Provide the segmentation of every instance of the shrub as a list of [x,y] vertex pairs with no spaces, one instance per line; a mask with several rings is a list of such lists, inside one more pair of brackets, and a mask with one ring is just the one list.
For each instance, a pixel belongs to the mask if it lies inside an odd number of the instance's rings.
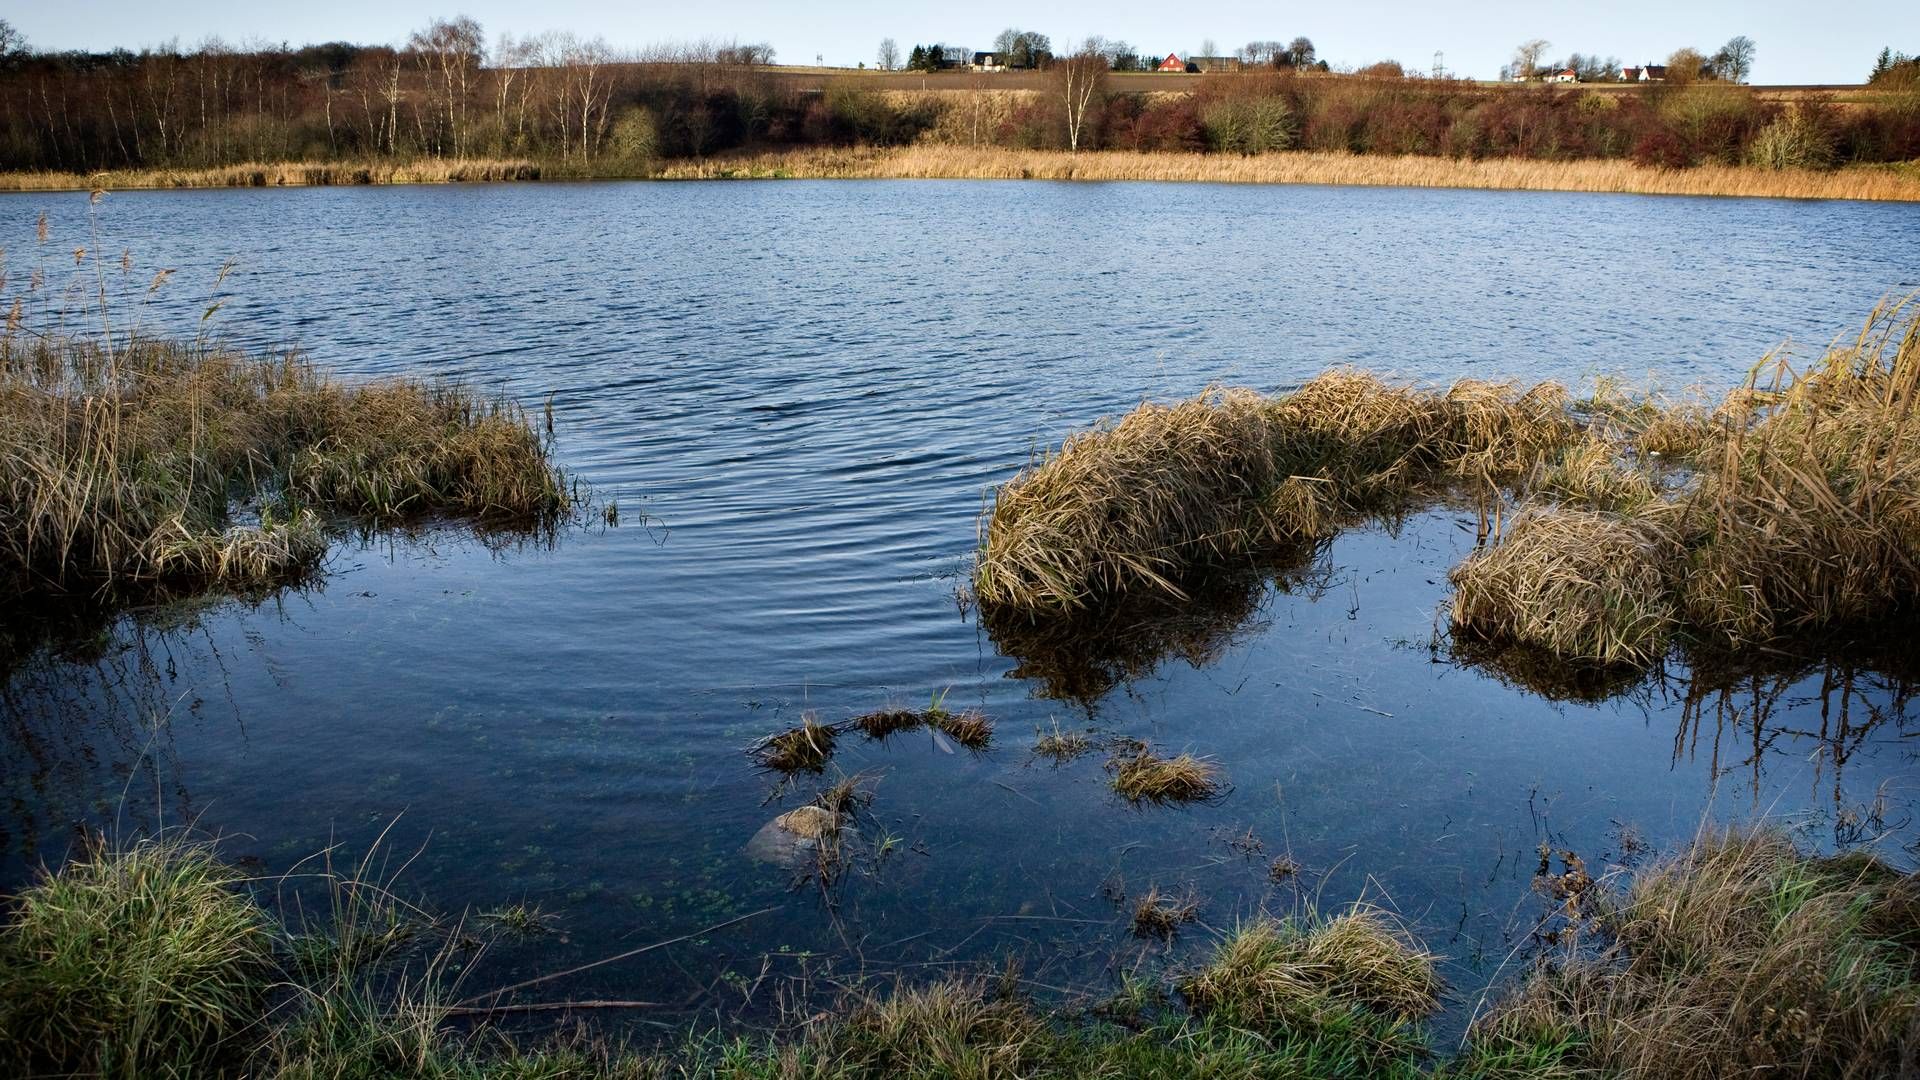
[[1836,163],[1833,136],[1819,116],[1805,109],[1796,109],[1778,117],[1759,132],[1748,149],[1748,163],[1771,169],[1828,169]]

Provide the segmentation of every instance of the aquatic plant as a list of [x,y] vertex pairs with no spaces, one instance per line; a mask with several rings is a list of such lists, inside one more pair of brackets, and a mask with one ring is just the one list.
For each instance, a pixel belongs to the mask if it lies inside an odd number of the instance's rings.
[[[1668,643],[1682,633],[1703,646],[1729,650],[1900,618],[1920,606],[1920,408],[1920,314],[1908,300],[1878,306],[1854,340],[1838,343],[1802,372],[1782,356],[1762,365],[1707,419],[1690,408],[1660,437],[1692,469],[1688,483],[1668,491],[1651,478],[1625,496],[1609,481],[1607,498],[1569,497],[1569,483],[1549,484],[1532,493],[1535,501],[1493,545],[1472,555],[1450,574],[1456,588],[1452,611],[1455,629],[1483,640],[1519,643],[1569,660],[1646,665],[1666,654]],[[1611,509],[1584,509],[1581,502],[1599,502]]]
[[1065,764],[1093,749],[1092,740],[1083,732],[1062,730],[1056,720],[1050,729],[1037,729],[1033,751],[1036,755],[1050,759],[1057,765]]
[[1681,549],[1668,526],[1657,518],[1566,508],[1529,512],[1516,519],[1500,542],[1475,553],[1453,571],[1452,621],[1458,631],[1489,640],[1511,640],[1536,646],[1559,658],[1598,664],[1643,666],[1665,655],[1676,627],[1677,606],[1670,593],[1668,575]]

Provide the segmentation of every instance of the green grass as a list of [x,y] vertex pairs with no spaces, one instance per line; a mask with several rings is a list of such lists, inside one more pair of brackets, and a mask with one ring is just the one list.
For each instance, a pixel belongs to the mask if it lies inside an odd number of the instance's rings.
[[[0,1072],[10,1075],[257,1077],[279,1080],[590,1080],[645,1077],[726,1080],[861,1080],[887,1078],[1269,1077],[1536,1080],[1777,1075],[1861,1078],[1896,1074],[1920,1020],[1920,881],[1867,856],[1811,857],[1775,832],[1714,834],[1625,881],[1602,882],[1593,903],[1589,948],[1537,969],[1473,1027],[1465,1051],[1441,1061],[1420,1026],[1442,1000],[1434,959],[1378,909],[1251,920],[1223,936],[1203,961],[1168,982],[1130,976],[1114,1000],[1086,1010],[1038,1005],[1000,981],[963,977],[880,990],[854,984],[841,1003],[782,1036],[732,1037],[694,1033],[652,1050],[626,1050],[583,1033],[559,1041],[511,1038],[496,1029],[455,1025],[466,957],[458,928],[410,910],[359,866],[319,868],[331,900],[320,930],[279,923],[207,846],[175,839],[88,850],[13,898],[0,938]],[[334,944],[302,957],[298,942],[319,936]]]
[[141,842],[119,851],[93,850],[70,861],[59,873],[45,876],[19,896],[0,936],[0,1060],[24,1072],[44,1070],[131,1078],[190,1071],[201,1064],[236,1060],[262,1035],[259,1026],[271,980],[274,937],[263,912],[239,886],[239,878],[204,846],[173,840]]

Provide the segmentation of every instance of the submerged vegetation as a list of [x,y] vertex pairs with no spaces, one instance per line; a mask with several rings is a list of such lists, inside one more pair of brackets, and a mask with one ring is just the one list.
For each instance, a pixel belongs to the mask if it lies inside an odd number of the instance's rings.
[[[786,1036],[693,1035],[653,1050],[622,1050],[578,1036],[529,1046],[481,1023],[519,1007],[519,999],[471,990],[472,930],[494,920],[452,924],[392,899],[391,883],[327,864],[321,874],[332,910],[315,925],[283,925],[255,896],[279,887],[250,881],[219,863],[208,846],[175,837],[87,849],[13,898],[0,933],[0,1066],[30,1074],[445,1078],[747,1078],[1281,1076],[1332,1078],[1443,1076],[1535,1080],[1605,1074],[1630,1080],[1753,1073],[1847,1077],[1892,1075],[1920,1047],[1920,880],[1865,855],[1809,856],[1777,832],[1705,834],[1689,849],[1627,877],[1609,877],[1556,895],[1574,933],[1473,1025],[1459,1056],[1441,1061],[1419,1026],[1443,1001],[1434,958],[1378,908],[1254,918],[1223,934],[1207,955],[1159,984],[1137,981],[1092,1009],[1041,1005],[1019,994],[1013,981],[963,976],[883,990],[858,987]],[[1130,929],[1162,937],[1192,918],[1192,900],[1153,892],[1131,912]]]
[[1362,373],[1333,370],[1279,397],[1222,389],[1170,405],[1145,404],[1113,424],[1075,435],[1001,487],[983,521],[973,586],[986,625],[1018,655],[1053,656],[1052,642],[1145,601],[1177,608],[1210,588],[1357,521],[1451,500],[1479,507],[1482,544],[1452,575],[1455,637],[1532,650],[1550,661],[1639,670],[1663,658],[1676,643],[1722,652],[1907,617],[1920,597],[1920,307],[1891,301],[1874,312],[1861,332],[1800,371],[1783,355],[1764,363],[1717,407],[1629,398],[1611,390],[1577,403],[1561,387],[1462,382],[1442,391],[1396,386]]

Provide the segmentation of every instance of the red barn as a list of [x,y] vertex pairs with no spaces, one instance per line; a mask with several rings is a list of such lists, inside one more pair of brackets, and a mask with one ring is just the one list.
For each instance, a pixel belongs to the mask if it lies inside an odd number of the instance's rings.
[[1187,69],[1186,63],[1179,58],[1177,54],[1170,53],[1157,67],[1157,71],[1164,72],[1184,73]]

